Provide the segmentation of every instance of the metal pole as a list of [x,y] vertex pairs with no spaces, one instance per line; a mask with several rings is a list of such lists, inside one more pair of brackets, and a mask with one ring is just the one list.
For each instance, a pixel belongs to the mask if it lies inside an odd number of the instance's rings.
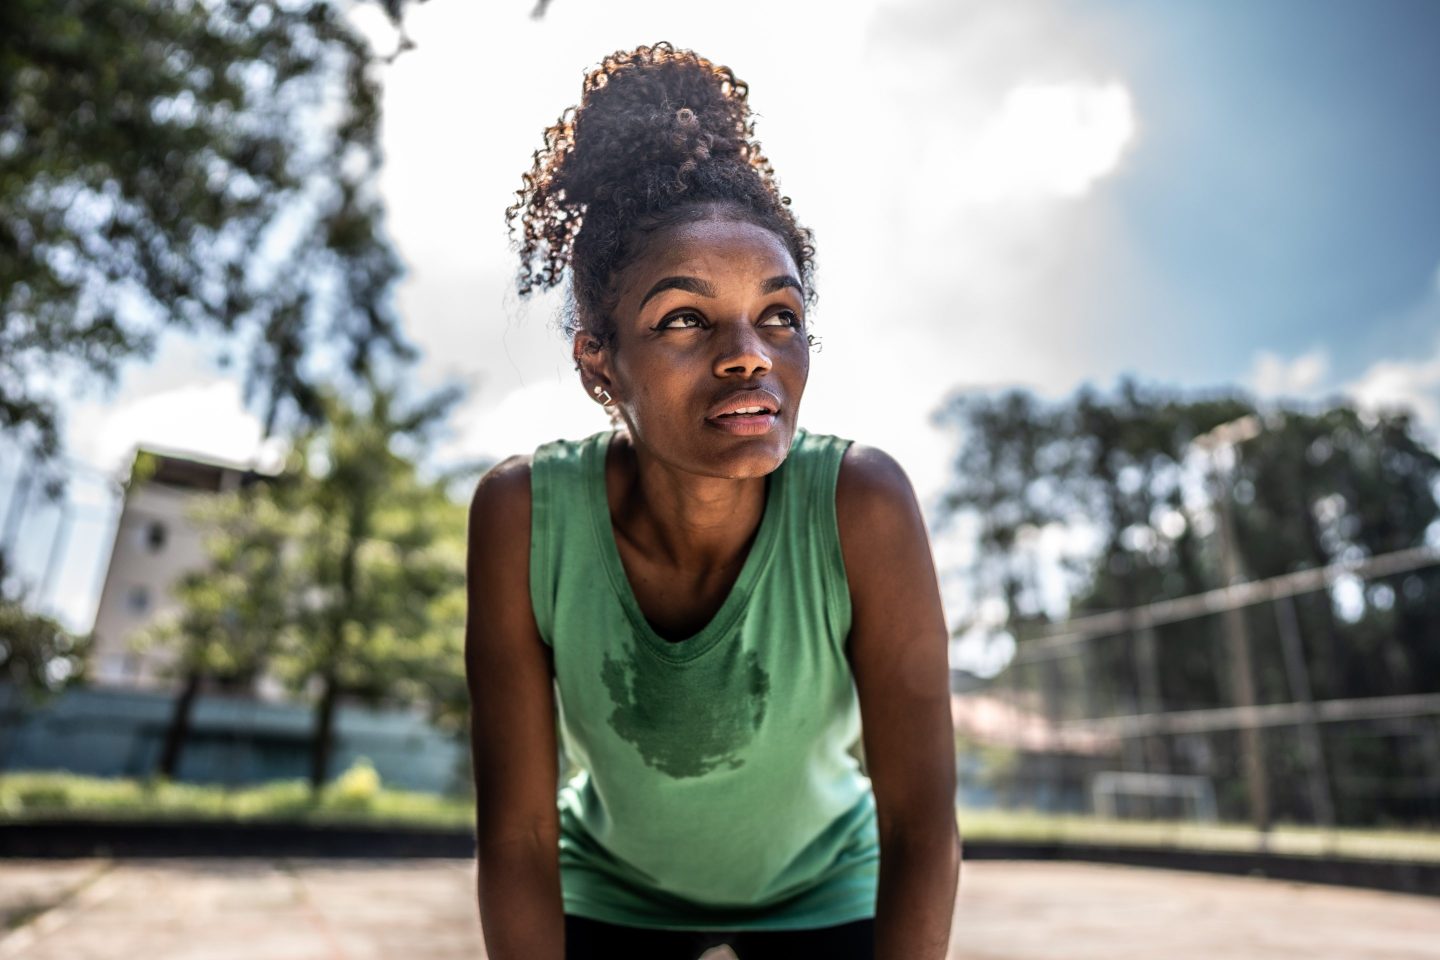
[[[1246,611],[1242,608],[1232,607],[1223,612],[1224,631],[1230,668],[1230,679],[1238,707],[1254,707],[1257,700]],[[1247,722],[1240,730],[1242,761],[1252,822],[1263,838],[1270,827],[1270,805],[1263,740],[1260,728]],[[1220,481],[1218,470],[1213,470],[1212,483],[1220,520],[1220,539],[1222,571],[1227,586],[1240,583],[1243,577],[1238,556],[1234,524],[1227,492]]]
[[1048,792],[1046,812],[1056,812],[1064,808],[1062,803],[1064,776],[1064,759],[1059,734],[1064,713],[1061,701],[1062,689],[1057,664],[1052,660],[1041,664],[1042,675],[1040,679],[1043,711],[1047,727],[1046,735],[1050,739],[1044,766],[1046,782],[1045,786]]
[[1066,733],[1133,740],[1152,734],[1179,735],[1235,730],[1248,726],[1263,728],[1300,725],[1308,712],[1313,712],[1317,724],[1372,720],[1440,716],[1440,693],[1420,694],[1388,695],[1317,701],[1309,706],[1297,703],[1274,703],[1250,707],[1231,707],[1168,711],[1159,714],[1118,716],[1086,721],[1072,721],[1065,724]]
[[1428,545],[1403,549],[1354,562],[1338,562],[1319,568],[1309,568],[1260,580],[1248,581],[1178,598],[1153,602],[1134,608],[1080,617],[1029,632],[1016,657],[1028,663],[1053,656],[1068,656],[1071,648],[1087,640],[1119,634],[1129,629],[1137,616],[1141,616],[1154,627],[1220,613],[1230,607],[1254,606],[1285,596],[1294,596],[1328,588],[1342,575],[1372,580],[1440,566],[1440,549]]
[[1288,678],[1294,700],[1304,705],[1306,711],[1298,727],[1301,752],[1306,768],[1312,807],[1317,824],[1328,828],[1335,826],[1335,812],[1329,784],[1322,743],[1319,735],[1308,669],[1305,659],[1293,598],[1284,596],[1275,602],[1275,613]]
[[[1162,709],[1162,697],[1156,637],[1152,626],[1146,621],[1133,630],[1135,656],[1141,712],[1146,713],[1159,713]],[[1158,735],[1145,738],[1144,746],[1147,769],[1152,773],[1167,774],[1169,765],[1164,742]]]

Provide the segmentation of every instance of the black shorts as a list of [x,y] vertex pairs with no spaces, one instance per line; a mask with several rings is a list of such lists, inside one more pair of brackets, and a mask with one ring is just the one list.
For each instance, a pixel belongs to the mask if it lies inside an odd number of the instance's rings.
[[825,928],[773,931],[680,931],[639,928],[612,924],[566,914],[565,918],[566,960],[611,960],[634,957],[649,960],[695,960],[707,950],[722,944],[729,945],[739,960],[797,960],[810,957],[822,957],[828,960],[874,960],[874,920],[867,919]]

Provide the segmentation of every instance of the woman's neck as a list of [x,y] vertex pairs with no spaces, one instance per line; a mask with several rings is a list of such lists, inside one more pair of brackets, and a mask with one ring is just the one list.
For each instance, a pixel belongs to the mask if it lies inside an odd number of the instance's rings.
[[625,537],[656,560],[682,571],[729,567],[744,555],[758,528],[765,510],[766,478],[734,479],[701,476],[680,470],[635,447],[626,432],[616,433],[607,470],[609,503],[614,524]]

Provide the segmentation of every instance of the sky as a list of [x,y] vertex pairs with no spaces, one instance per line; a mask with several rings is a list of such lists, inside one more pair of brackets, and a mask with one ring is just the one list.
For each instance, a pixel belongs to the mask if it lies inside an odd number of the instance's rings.
[[[732,67],[750,86],[760,137],[801,220],[817,233],[819,303],[810,320],[822,341],[801,411],[802,425],[885,448],[903,464],[928,510],[943,487],[954,443],[928,417],[948,393],[1022,386],[1056,398],[1086,383],[1107,387],[1122,376],[1189,389],[1237,386],[1274,400],[1348,396],[1368,406],[1410,405],[1440,438],[1440,214],[1439,5],[1425,0],[1216,2],[869,0],[818,6],[741,0],[724,5],[554,0],[544,20],[531,20],[527,0],[431,0],[406,14],[414,47],[385,69],[383,193],[390,232],[409,270],[397,296],[406,331],[423,353],[414,373],[417,390],[458,381],[470,389],[436,455],[442,461],[527,452],[543,441],[604,429],[605,419],[579,388],[554,321],[557,297],[518,302],[503,214],[545,126],[578,98],[583,72],[609,51],[665,38]],[[153,362],[128,369],[114,392],[82,394],[68,409],[68,452],[102,476],[122,469],[137,442],[245,461],[261,438],[257,417],[242,407],[236,374],[215,367],[216,343],[168,336]],[[46,602],[79,628],[88,628],[114,523],[103,481],[95,479]],[[40,510],[21,527],[22,558],[38,570],[55,528]],[[942,537],[935,544],[943,580],[965,564],[966,544]],[[358,7],[355,18],[383,49],[395,39],[374,7]],[[7,498],[15,473],[0,466],[0,498]]]

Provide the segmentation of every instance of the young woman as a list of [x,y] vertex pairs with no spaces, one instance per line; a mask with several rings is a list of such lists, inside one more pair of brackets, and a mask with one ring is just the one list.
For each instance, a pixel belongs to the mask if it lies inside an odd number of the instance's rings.
[[[616,429],[506,460],[480,481],[471,509],[467,643],[476,789],[479,907],[492,959],[693,958],[723,942],[740,957],[940,959],[946,951],[959,867],[944,620],[922,518],[904,472],[885,453],[796,427],[811,356],[806,311],[813,299],[811,234],[796,222],[755,140],[746,87],[729,69],[661,43],[614,54],[586,77],[580,105],[551,127],[508,217],[520,240],[522,293],[570,282],[573,353],[584,395],[609,410]],[[855,370],[854,389],[876,404],[904,385],[902,370]],[[579,774],[557,792],[556,722]],[[862,728],[866,777],[850,752]],[[870,335],[887,335],[879,316]]]

